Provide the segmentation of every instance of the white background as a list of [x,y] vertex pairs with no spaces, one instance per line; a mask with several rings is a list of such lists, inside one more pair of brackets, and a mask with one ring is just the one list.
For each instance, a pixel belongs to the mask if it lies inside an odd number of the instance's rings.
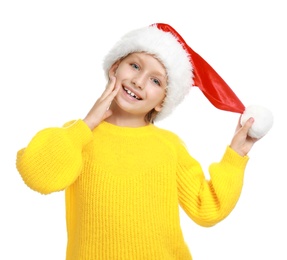
[[[286,29],[287,25],[286,6],[283,0],[252,0],[230,1],[226,0],[174,1],[65,1],[61,0],[39,1],[21,1],[5,0],[0,2],[0,87],[1,139],[0,190],[1,194],[0,235],[1,240],[0,259],[61,260],[65,258],[66,237],[64,203],[64,192],[47,195],[41,195],[29,189],[23,182],[15,167],[16,152],[27,144],[34,134],[42,128],[61,125],[71,119],[83,118],[105,87],[105,80],[102,65],[103,57],[122,34],[133,29],[157,22],[169,23],[183,36],[190,46],[210,63],[232,88],[245,105],[257,104],[267,106],[274,114],[274,124],[269,133],[253,147],[250,153],[242,195],[234,211],[222,222],[211,228],[204,228],[196,225],[182,213],[182,227],[188,244],[195,260],[242,260],[267,259],[286,260],[287,225],[286,202],[287,197],[286,180],[286,97]],[[202,165],[206,172],[209,164],[220,159],[233,134],[239,115],[234,113],[220,111],[212,106],[197,88],[193,88],[183,104],[178,107],[173,115],[158,124],[178,133],[187,144],[191,153]]]

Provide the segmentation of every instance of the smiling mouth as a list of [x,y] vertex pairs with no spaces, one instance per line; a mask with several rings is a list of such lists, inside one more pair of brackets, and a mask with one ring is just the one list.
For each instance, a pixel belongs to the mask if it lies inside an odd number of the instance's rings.
[[141,98],[136,95],[136,94],[129,90],[124,87],[125,88],[123,88],[126,93],[132,97],[138,100],[143,100]]

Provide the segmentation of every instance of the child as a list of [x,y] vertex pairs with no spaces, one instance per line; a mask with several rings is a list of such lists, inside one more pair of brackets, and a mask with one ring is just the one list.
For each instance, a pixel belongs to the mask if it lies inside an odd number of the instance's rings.
[[[104,69],[108,78],[107,87],[86,116],[82,119],[72,121],[59,128],[48,128],[38,132],[26,147],[17,153],[17,168],[25,183],[34,190],[44,194],[65,190],[66,200],[66,217],[68,238],[66,260],[113,260],[117,259],[128,260],[176,260],[193,259],[184,240],[180,226],[179,204],[192,220],[201,226],[210,227],[227,217],[237,203],[242,189],[244,172],[248,159],[248,153],[257,139],[249,137],[247,133],[253,124],[254,118],[249,118],[243,126],[238,124],[236,133],[226,149],[220,162],[211,164],[209,169],[210,179],[205,179],[201,166],[188,152],[184,144],[176,134],[155,126],[154,122],[168,116],[187,94],[191,86],[196,82],[212,103],[220,108],[232,111],[241,110],[243,106],[234,94],[200,56],[193,52],[176,31],[167,24],[153,24],[153,25],[133,31],[124,36],[107,55],[104,61]],[[225,92],[225,98],[230,104],[225,104],[216,93]],[[213,76],[208,78],[207,73]]]

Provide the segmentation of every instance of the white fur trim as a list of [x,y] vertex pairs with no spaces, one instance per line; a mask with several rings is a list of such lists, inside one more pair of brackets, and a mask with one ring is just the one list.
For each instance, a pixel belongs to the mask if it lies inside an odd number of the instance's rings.
[[179,103],[181,103],[193,84],[193,70],[192,65],[189,59],[189,55],[175,37],[169,32],[165,32],[157,28],[156,25],[154,25],[131,31],[123,36],[115,45],[107,55],[103,62],[103,67],[107,77],[108,71],[115,62],[121,58],[126,56],[131,53],[143,51],[156,56],[161,63],[165,66],[167,72],[168,80],[167,94],[163,108],[156,118],[156,121],[160,120],[168,116]]

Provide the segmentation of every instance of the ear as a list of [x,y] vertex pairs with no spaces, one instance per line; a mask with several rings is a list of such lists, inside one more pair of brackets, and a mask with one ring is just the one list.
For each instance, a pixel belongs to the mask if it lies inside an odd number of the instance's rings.
[[154,111],[160,112],[163,108],[164,100],[162,100],[162,102],[157,105],[154,109],[156,110]]
[[110,68],[108,72],[109,79],[111,76],[115,76],[116,74],[117,69],[120,63],[120,59],[119,61],[116,61]]

